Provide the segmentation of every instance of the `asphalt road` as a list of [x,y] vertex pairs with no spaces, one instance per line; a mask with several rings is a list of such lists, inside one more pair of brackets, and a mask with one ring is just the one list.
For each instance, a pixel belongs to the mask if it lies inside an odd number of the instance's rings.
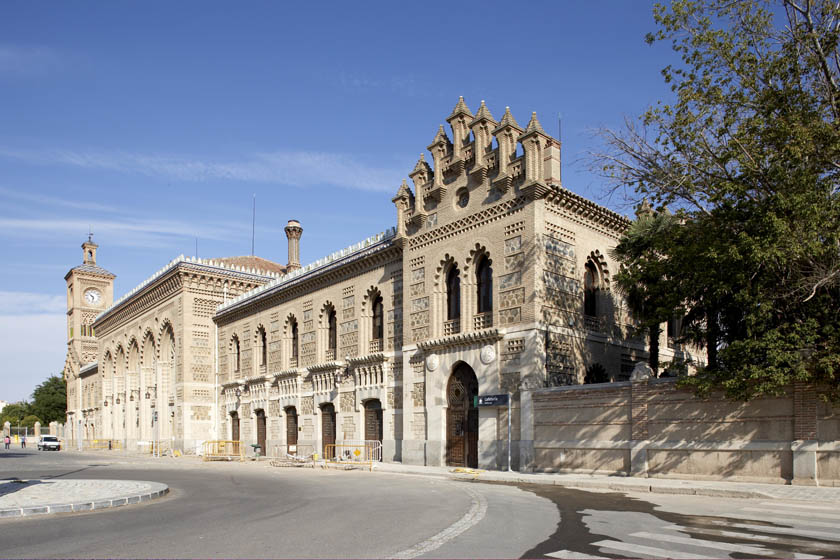
[[676,557],[683,558],[764,557],[840,557],[840,514],[830,505],[792,502],[586,491],[551,486],[490,484],[376,472],[273,468],[263,463],[201,463],[191,459],[136,459],[107,454],[0,452],[0,478],[101,478],[152,480],[170,485],[170,495],[146,504],[81,514],[62,514],[0,521],[0,556],[7,558],[35,557],[142,558],[230,557],[235,558],[416,558]]

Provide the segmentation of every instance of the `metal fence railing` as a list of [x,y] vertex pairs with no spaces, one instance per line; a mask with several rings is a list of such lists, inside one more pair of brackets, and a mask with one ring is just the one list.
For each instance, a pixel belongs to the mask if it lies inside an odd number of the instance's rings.
[[212,440],[210,441],[205,441],[203,445],[203,458],[205,461],[218,460],[244,460],[245,456],[245,449],[241,441],[237,440]]
[[367,445],[327,444],[324,451],[325,455],[324,464],[326,466],[330,465],[357,466],[368,467],[369,471],[373,469],[373,449]]
[[339,440],[336,445],[353,446],[363,446],[367,448],[372,461],[377,462],[382,462],[382,442],[378,440]]

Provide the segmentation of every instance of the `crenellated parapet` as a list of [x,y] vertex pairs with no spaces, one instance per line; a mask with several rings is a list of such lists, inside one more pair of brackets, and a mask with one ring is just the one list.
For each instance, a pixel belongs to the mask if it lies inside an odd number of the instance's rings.
[[429,164],[422,154],[409,176],[413,185],[413,190],[404,183],[393,200],[398,210],[398,236],[404,235],[408,228],[434,227],[437,211],[458,191],[457,197],[462,200],[464,190],[471,192],[483,189],[482,199],[496,200],[509,194],[535,199],[543,198],[553,189],[558,189],[561,184],[561,143],[547,134],[534,112],[525,129],[519,125],[507,106],[499,122],[495,119],[483,100],[474,115],[461,96],[446,121],[451,131],[451,138],[444,125],[440,125],[431,143],[427,147],[432,159]]

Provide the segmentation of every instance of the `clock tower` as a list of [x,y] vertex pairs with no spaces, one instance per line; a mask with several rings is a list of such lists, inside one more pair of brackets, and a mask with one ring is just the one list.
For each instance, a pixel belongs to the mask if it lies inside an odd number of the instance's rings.
[[92,241],[92,233],[81,246],[83,250],[83,262],[69,271],[65,276],[67,300],[67,335],[68,345],[64,371],[64,375],[67,386],[67,405],[68,415],[81,407],[77,400],[81,392],[79,376],[81,371],[86,365],[96,362],[98,350],[93,324],[97,316],[113,304],[113,287],[115,275],[100,267],[96,263],[98,245]]

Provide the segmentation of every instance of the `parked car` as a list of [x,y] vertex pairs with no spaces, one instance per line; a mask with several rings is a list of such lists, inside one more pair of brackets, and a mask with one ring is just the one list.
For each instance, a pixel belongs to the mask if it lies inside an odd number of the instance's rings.
[[60,450],[60,442],[58,437],[50,435],[44,435],[40,437],[37,446],[39,450]]

